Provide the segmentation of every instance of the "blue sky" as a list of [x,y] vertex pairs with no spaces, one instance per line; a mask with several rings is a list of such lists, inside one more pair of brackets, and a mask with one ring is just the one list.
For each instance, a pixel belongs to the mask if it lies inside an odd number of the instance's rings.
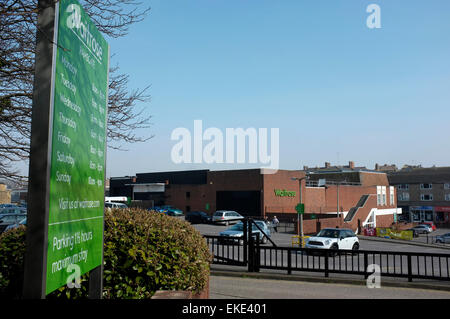
[[[280,169],[292,169],[320,165],[327,161],[333,164],[346,164],[351,160],[358,165],[373,168],[376,163],[414,164],[448,166],[450,156],[450,141],[447,130],[450,114],[450,40],[450,0],[417,1],[413,0],[367,1],[351,0],[281,1],[249,0],[154,0],[149,2],[151,10],[145,21],[133,26],[126,38],[109,40],[114,57],[112,63],[118,63],[122,71],[130,75],[130,88],[142,88],[150,84],[151,103],[140,106],[152,117],[152,128],[137,133],[156,136],[145,143],[124,146],[129,152],[108,151],[107,176],[119,176],[152,171],[195,169],[238,169],[262,165],[174,164],[169,154],[176,142],[169,139],[174,128],[183,127],[193,131],[193,120],[202,120],[204,128],[280,128]],[[368,29],[366,7],[373,2],[381,7],[381,29]]]

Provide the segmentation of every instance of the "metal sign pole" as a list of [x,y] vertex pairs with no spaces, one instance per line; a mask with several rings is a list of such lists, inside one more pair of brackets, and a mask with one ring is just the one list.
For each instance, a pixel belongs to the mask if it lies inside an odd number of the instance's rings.
[[53,113],[52,97],[53,85],[54,46],[52,42],[55,38],[55,3],[51,0],[38,0],[37,40],[36,45],[36,57],[33,98],[29,173],[28,200],[26,247],[24,263],[24,274],[23,297],[29,299],[41,299],[45,298],[48,220],[49,208],[49,183],[50,169],[51,137]]

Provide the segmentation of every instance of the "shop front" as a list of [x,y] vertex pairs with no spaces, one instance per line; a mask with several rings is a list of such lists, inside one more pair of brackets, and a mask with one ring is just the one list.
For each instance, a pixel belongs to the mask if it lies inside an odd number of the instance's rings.
[[411,206],[410,209],[410,213],[412,216],[412,220],[413,222],[417,222],[428,221],[433,222],[434,220],[433,216],[434,208],[433,206]]
[[435,209],[436,219],[436,224],[441,225],[449,225],[450,223],[450,206],[435,206],[434,209]]

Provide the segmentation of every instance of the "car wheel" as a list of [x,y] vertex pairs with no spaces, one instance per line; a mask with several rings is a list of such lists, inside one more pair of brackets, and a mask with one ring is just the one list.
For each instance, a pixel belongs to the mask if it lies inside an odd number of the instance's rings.
[[330,256],[334,257],[335,256],[339,253],[338,252],[339,249],[337,244],[333,244],[330,248]]
[[359,250],[359,247],[360,249],[359,243],[354,243],[352,247],[352,250],[355,252]]

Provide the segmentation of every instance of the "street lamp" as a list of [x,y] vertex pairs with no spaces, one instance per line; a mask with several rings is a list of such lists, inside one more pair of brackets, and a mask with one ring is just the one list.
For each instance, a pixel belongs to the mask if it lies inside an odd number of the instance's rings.
[[[298,212],[297,225],[297,235],[301,235],[300,242],[301,247],[304,234],[303,231],[303,214],[299,214]],[[291,180],[298,180],[299,182],[299,197],[300,201],[299,204],[303,204],[302,199],[302,180],[307,179],[308,179],[308,176],[305,176],[300,178],[292,177]]]

